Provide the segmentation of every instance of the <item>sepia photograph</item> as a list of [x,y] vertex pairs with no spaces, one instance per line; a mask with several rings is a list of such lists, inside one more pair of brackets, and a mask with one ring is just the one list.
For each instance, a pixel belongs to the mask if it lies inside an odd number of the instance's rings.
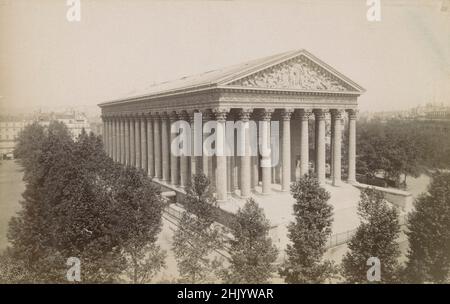
[[450,0],[294,0],[290,1],[214,0],[0,0],[0,285],[57,284],[71,285],[104,284],[167,286],[167,298],[174,301],[287,303],[284,292],[300,290],[297,284],[339,286],[402,284],[445,285],[450,284]]

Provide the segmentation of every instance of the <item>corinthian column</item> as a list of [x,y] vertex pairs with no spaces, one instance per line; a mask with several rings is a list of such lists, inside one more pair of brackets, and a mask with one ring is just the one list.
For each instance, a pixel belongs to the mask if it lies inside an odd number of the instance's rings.
[[150,114],[146,117],[147,123],[147,133],[146,131],[147,137],[147,170],[148,174],[151,178],[155,176],[155,169],[154,150],[154,146],[153,135],[154,137],[153,130],[153,121],[151,116]]
[[108,117],[107,124],[107,153],[110,158],[112,155],[112,118],[110,117]]
[[119,156],[120,158],[120,131],[119,118],[116,116],[114,119],[114,144],[114,159],[117,163],[118,162],[120,161]]
[[116,148],[116,162],[120,163],[121,159],[121,133],[120,118],[118,115],[116,118],[116,137],[117,141]]
[[[193,139],[189,144],[191,145],[191,157],[183,153],[179,158],[180,168],[180,187],[184,188],[188,185],[189,181],[189,165],[190,159],[195,159],[195,157],[193,154]],[[193,131],[193,117],[186,112],[184,111],[179,115],[179,119],[187,122],[188,121],[192,118],[191,130],[191,134],[192,138],[194,136]],[[188,143],[183,141],[183,145],[188,145]],[[195,166],[195,160],[193,165]]]
[[147,157],[148,153],[147,152],[147,129],[146,122],[147,124],[146,118],[143,114],[140,119],[140,123],[141,131],[140,129],[141,143],[141,169],[142,169],[148,173],[147,170],[148,166],[147,161]]
[[116,149],[115,151],[116,144],[116,140],[115,123],[115,116],[111,117],[111,157],[113,160],[114,162],[116,159]]
[[333,166],[332,175],[332,181],[334,186],[339,186],[341,182],[341,143],[342,137],[341,133],[342,117],[342,110],[332,110],[331,115],[332,113],[332,122],[334,131],[332,141],[332,168]]
[[[204,175],[208,177],[211,181],[212,184],[213,180],[212,182],[213,175],[212,166],[212,158],[206,154],[204,149],[203,151],[202,160],[202,171]],[[205,110],[202,114],[202,119],[203,125],[202,130],[203,128],[203,143],[210,134],[210,132],[206,131],[204,127],[204,126],[211,118],[212,117],[211,112]]]
[[284,109],[282,113],[283,126],[282,149],[282,191],[290,191],[291,173],[291,144],[290,123],[291,117],[293,110],[291,109]]
[[270,123],[273,111],[273,109],[264,109],[262,115],[260,129],[261,153],[262,157],[261,161],[262,173],[262,194],[267,194],[270,192],[271,184],[271,172],[272,168],[271,153],[271,140]]
[[166,182],[170,182],[170,153],[169,144],[170,140],[169,133],[169,119],[167,113],[164,113],[162,117],[161,126],[161,139],[162,161],[162,180]]
[[[191,128],[191,154],[189,158],[190,162],[190,175],[188,171],[188,178],[193,176],[201,172],[202,164],[202,157],[198,155],[195,155],[195,152],[200,152],[202,148],[202,141],[201,139],[202,135],[202,131],[195,128],[199,127],[200,128],[202,123],[199,119],[200,125],[196,127],[195,120],[195,116],[200,117],[200,113],[195,111],[191,111],[188,116]],[[195,142],[196,139],[201,142]],[[197,133],[200,136],[196,136]]]
[[348,183],[356,183],[356,110],[352,109],[347,110],[348,114]]
[[105,116],[103,118],[104,123],[103,124],[103,135],[104,139],[103,143],[105,152],[108,156],[108,118],[109,117]]
[[[251,147],[252,151],[251,162],[251,190],[255,192],[255,187],[257,187],[259,183],[259,163],[258,144],[258,140],[256,140],[256,145],[252,145]],[[252,136],[256,136],[258,138],[258,116],[256,111],[254,111],[253,114],[253,118],[255,122],[255,130],[252,130],[256,133]],[[237,173],[235,176],[236,176],[237,179]]]
[[136,167],[136,155],[135,132],[135,117],[134,115],[130,117],[130,127],[129,125],[130,131],[130,165]]
[[249,197],[251,190],[251,164],[250,153],[249,122],[250,116],[253,110],[251,109],[242,109],[239,114],[239,118],[241,122],[241,138],[240,136],[241,141],[240,145],[242,148],[240,152],[240,165],[241,183],[240,192],[242,197]]
[[162,119],[157,112],[153,119],[154,143],[154,157],[155,175],[154,175],[156,179],[162,179],[162,159],[161,155],[162,151],[161,144],[161,123]]
[[306,174],[309,174],[309,129],[308,131],[309,125],[309,118],[311,114],[311,110],[301,109],[299,115],[301,122],[300,146],[300,153],[301,151],[300,160],[300,175],[303,176]]
[[129,129],[130,123],[130,118],[131,117],[127,116],[125,118],[124,116],[125,132],[125,157],[126,165],[129,166],[131,165],[130,146],[130,127]]
[[101,115],[103,125],[102,126],[102,138],[103,148],[106,153],[106,118],[104,114]]
[[141,143],[140,124],[140,115],[137,115],[135,118],[135,129],[134,127],[135,133],[135,165],[137,169],[141,168]]
[[178,157],[174,152],[178,153],[180,151],[173,151],[171,150],[172,144],[171,146],[172,143],[176,138],[178,134],[174,132],[171,131],[171,125],[177,121],[177,112],[173,112],[169,115],[169,119],[170,125],[168,126],[170,134],[170,140],[168,148],[168,152],[170,156],[170,182],[173,186],[177,186],[179,183]]
[[317,132],[316,137],[317,140],[316,149],[317,176],[319,183],[325,183],[325,170],[326,160],[325,155],[326,157],[325,144],[325,118],[326,110],[320,109],[315,109],[314,112],[316,120],[316,124],[317,128],[315,131]]
[[120,121],[120,116],[116,116],[115,121],[116,119],[116,162],[120,163],[121,151],[121,133],[120,128],[121,130]]
[[125,153],[125,120],[123,116],[120,119],[120,128],[121,146],[120,161],[124,166],[126,162]]
[[216,141],[216,181],[217,201],[227,201],[227,168],[225,151],[226,151],[225,147],[226,143],[225,132],[226,118],[229,110],[221,108],[219,109],[215,109],[214,112],[217,123],[216,134],[217,134]]

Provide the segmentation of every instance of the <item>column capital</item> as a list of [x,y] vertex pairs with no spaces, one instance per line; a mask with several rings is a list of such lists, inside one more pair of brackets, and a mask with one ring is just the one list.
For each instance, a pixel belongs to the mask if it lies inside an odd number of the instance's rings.
[[182,111],[182,114],[181,112],[180,117],[184,117],[182,119],[190,122],[191,123],[195,122],[194,121],[194,118],[196,113],[201,113],[197,110],[193,110],[191,111]]
[[338,120],[343,118],[343,113],[344,111],[340,109],[334,109],[330,110],[331,115],[333,119],[337,119]]
[[146,112],[144,113],[143,114],[143,119],[145,119],[147,121],[151,121],[152,119],[152,113],[150,112]]
[[159,116],[161,120],[165,120],[169,119],[169,113],[167,112],[159,112]]
[[241,108],[239,112],[239,120],[246,122],[248,122],[252,114],[253,110],[253,108]]
[[300,118],[302,120],[309,120],[313,112],[312,109],[301,109],[297,112],[296,113],[298,118]]
[[289,121],[291,118],[292,114],[294,111],[294,110],[290,108],[286,108],[282,110],[281,116],[283,121]]
[[225,122],[230,109],[228,108],[217,108],[213,109],[213,112],[217,121],[220,122]]
[[171,111],[173,112],[168,113],[168,117],[170,122],[172,123],[176,122],[179,118],[180,112],[175,111]]
[[316,119],[325,119],[326,114],[330,112],[329,111],[328,109],[314,109],[313,111]]
[[205,110],[201,112],[202,114],[202,121],[205,122],[206,122],[212,119],[212,115],[213,117],[211,110],[207,109],[208,110]]
[[265,108],[261,113],[261,120],[266,121],[270,121],[273,113],[274,113],[274,109],[272,108]]
[[346,111],[348,114],[349,119],[356,119],[357,117],[358,110],[356,109],[347,109]]
[[152,120],[157,121],[161,121],[161,116],[160,114],[162,113],[158,112],[154,112],[150,114],[150,118],[151,116]]

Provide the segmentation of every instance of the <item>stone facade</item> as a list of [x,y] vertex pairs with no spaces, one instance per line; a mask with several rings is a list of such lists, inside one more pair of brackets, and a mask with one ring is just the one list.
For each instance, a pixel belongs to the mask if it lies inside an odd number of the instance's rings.
[[[326,153],[325,146],[325,119],[330,115],[332,128],[331,149],[331,178],[334,186],[341,184],[341,171],[342,145],[348,145],[348,182],[355,182],[356,117],[357,99],[365,90],[306,51],[300,50],[269,57],[230,68],[184,78],[172,84],[152,87],[141,95],[100,104],[104,126],[103,139],[107,153],[117,162],[142,168],[157,182],[180,191],[188,184],[192,175],[201,172],[207,175],[215,187],[218,200],[226,200],[231,192],[246,197],[258,188],[264,194],[271,193],[271,183],[281,183],[283,191],[288,191],[290,184],[296,177],[297,155],[300,155],[299,169],[302,174],[308,173],[310,158],[315,160],[315,172],[320,182],[325,182]],[[268,134],[271,122],[279,121],[280,129],[279,148],[280,162],[275,168],[260,165],[272,156],[227,156],[223,155],[207,156],[174,156],[169,149],[176,134],[171,134],[170,125],[177,120],[185,120],[193,126],[193,115],[202,112],[203,123],[214,119],[221,128],[228,121],[238,121],[247,125],[250,119],[258,122],[258,134]],[[342,143],[342,125],[346,115],[348,124],[348,142]],[[311,119],[315,119],[314,138],[309,138],[309,123]],[[250,149],[248,135],[242,143],[246,150]],[[314,143],[315,154],[310,156],[309,143]],[[207,138],[209,131],[203,129],[203,139]],[[218,143],[224,135],[218,131]],[[270,135],[265,139],[270,141]]]

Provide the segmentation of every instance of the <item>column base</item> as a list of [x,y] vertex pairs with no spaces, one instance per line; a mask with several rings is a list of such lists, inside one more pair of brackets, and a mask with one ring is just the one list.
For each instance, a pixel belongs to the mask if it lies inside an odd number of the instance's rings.
[[332,185],[336,187],[340,187],[342,185],[342,181],[340,181],[334,182],[333,180]]
[[355,180],[347,180],[347,183],[353,185],[357,184],[359,183]]

